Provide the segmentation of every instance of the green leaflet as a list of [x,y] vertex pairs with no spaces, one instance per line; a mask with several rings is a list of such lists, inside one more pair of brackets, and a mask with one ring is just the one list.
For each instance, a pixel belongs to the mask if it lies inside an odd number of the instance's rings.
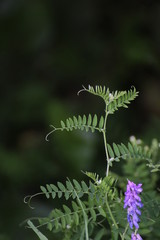
[[48,197],[49,199],[50,195],[45,187],[41,186],[40,187],[40,188],[42,191],[46,196],[47,199]]
[[74,178],[73,181],[73,182],[77,192],[78,190],[79,192],[83,189],[82,188],[78,182],[78,180],[77,182]]
[[76,202],[72,201],[72,206],[74,211],[76,212],[80,209],[79,208]]
[[110,158],[114,158],[114,153],[110,145],[108,143],[107,146]]
[[88,192],[88,187],[84,181],[81,181],[81,185],[84,192]]
[[113,149],[115,153],[116,156],[119,157],[120,157],[120,152],[118,147],[114,142],[113,145]]
[[99,122],[99,129],[103,129],[104,125],[104,117],[102,115]]
[[66,192],[64,191],[66,190],[64,185],[60,182],[57,182],[57,185],[62,192]]
[[97,126],[97,115],[95,113],[93,120],[92,126],[95,127]]
[[50,184],[50,185],[54,192],[58,192],[58,190],[57,186],[53,185],[55,184]]
[[90,210],[91,216],[94,221],[96,221],[97,216],[95,210],[92,208],[90,208]]
[[65,124],[61,119],[61,125],[62,129],[65,128]]

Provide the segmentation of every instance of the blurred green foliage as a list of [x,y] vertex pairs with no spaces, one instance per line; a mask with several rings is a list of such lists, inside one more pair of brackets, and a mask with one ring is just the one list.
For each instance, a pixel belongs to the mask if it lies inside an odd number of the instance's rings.
[[47,215],[53,203],[49,205],[39,200],[34,211],[30,211],[23,203],[24,196],[35,192],[39,189],[39,185],[70,177],[82,178],[81,170],[95,171],[104,175],[104,151],[102,143],[98,136],[76,132],[72,134],[60,133],[50,137],[50,142],[45,142],[45,135],[50,131],[49,124],[54,124],[58,126],[60,119],[64,119],[74,114],[87,113],[89,108],[91,113],[103,111],[103,105],[95,99],[87,95],[77,97],[76,93],[82,85],[95,84],[105,85],[110,88],[122,90],[135,85],[140,92],[140,96],[134,104],[126,111],[122,110],[114,118],[110,117],[108,127],[108,137],[110,141],[127,140],[128,136],[134,134],[149,143],[153,137],[160,138],[160,47],[159,43],[160,39],[160,1],[146,1],[141,3],[137,0],[131,3],[125,0],[118,2],[85,0],[80,2],[66,1],[52,1],[0,0],[0,27],[1,31],[0,44],[0,93],[1,97],[0,106],[1,113],[0,122],[0,185],[1,191],[0,240],[23,239],[37,239],[29,231],[18,227],[24,219],[34,215],[43,216]]

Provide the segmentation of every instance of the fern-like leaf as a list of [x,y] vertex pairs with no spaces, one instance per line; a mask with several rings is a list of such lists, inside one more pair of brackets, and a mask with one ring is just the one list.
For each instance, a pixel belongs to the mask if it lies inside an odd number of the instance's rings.
[[110,94],[110,97],[108,102],[107,103],[107,110],[108,114],[112,114],[121,107],[128,108],[128,106],[126,106],[138,96],[138,92],[136,91],[135,87],[131,89],[132,90],[117,92],[117,91],[114,93]]
[[89,85],[88,88],[87,88],[83,86],[83,88],[78,92],[78,96],[80,92],[85,91],[90,93],[94,95],[96,95],[102,98],[105,102],[109,99],[109,95],[110,93],[109,88],[104,87],[106,86],[101,87],[103,86],[98,86],[98,85],[94,87]]
[[144,147],[128,142],[128,146],[124,145],[123,143],[119,144],[112,143],[114,144],[112,146],[108,144],[107,143],[107,148],[109,156],[109,162],[112,163],[114,161],[120,161],[120,159],[135,158],[146,159],[144,160],[150,161],[151,157],[151,151],[148,149],[147,149]]
[[134,87],[127,91],[120,91],[110,92],[109,88],[107,88],[104,86],[96,86],[94,87],[89,85],[88,88],[87,88],[83,86],[83,89],[78,92],[78,94],[83,91],[85,91],[97,96],[101,97],[104,101],[106,105],[107,109],[106,110],[108,114],[112,114],[121,107],[127,108],[129,106],[126,106],[138,96],[138,93]]
[[60,125],[61,123],[61,127],[57,128],[53,126],[52,125],[50,126],[54,128],[53,129],[48,135],[47,133],[46,139],[48,142],[48,136],[53,132],[59,130],[63,131],[64,130],[69,131],[76,130],[78,129],[82,131],[85,130],[87,133],[90,129],[91,132],[95,132],[95,130],[99,131],[100,132],[104,131],[103,126],[104,128],[104,118],[105,117],[101,116],[99,121],[96,114],[93,117],[90,113],[87,118],[86,115],[80,116],[80,115],[77,117],[73,116],[73,118],[69,118],[64,121],[61,120]]
[[46,198],[50,198],[50,196],[53,200],[56,197],[60,198],[65,197],[66,201],[67,200],[71,197],[73,199],[77,198],[76,197],[76,193],[79,198],[83,197],[84,194],[89,194],[91,186],[87,186],[87,185],[83,180],[80,185],[80,183],[74,179],[73,178],[73,183],[70,182],[70,180],[67,180],[65,185],[60,182],[57,182],[57,185],[51,184],[46,184],[46,186],[41,186],[40,188],[43,194],[45,194]]
[[56,229],[58,231],[64,230],[68,228],[69,229],[73,227],[79,226],[80,222],[84,221],[83,220],[83,211],[84,210],[86,214],[90,215],[92,221],[96,222],[97,216],[98,215],[106,216],[106,214],[104,210],[103,211],[103,207],[98,205],[96,206],[94,201],[90,199],[89,198],[88,202],[82,202],[83,210],[79,204],[78,201],[72,201],[71,208],[65,205],[63,205],[63,210],[61,209],[57,209],[57,208],[51,211],[51,212],[47,218],[40,218],[38,219],[40,224],[38,227],[46,225],[49,230],[51,231],[54,229]]

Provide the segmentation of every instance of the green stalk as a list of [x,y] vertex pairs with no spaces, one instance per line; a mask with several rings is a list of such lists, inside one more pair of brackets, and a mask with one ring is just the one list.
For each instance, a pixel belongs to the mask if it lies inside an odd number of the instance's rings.
[[107,113],[107,109],[106,107],[105,121],[104,119],[103,133],[104,144],[106,157],[107,163],[107,165],[106,176],[110,175],[109,174],[109,157],[107,147],[106,132],[106,126],[108,114]]
[[[112,212],[107,200],[106,199],[106,204],[108,211],[113,223],[117,230],[119,228],[112,213]],[[123,237],[121,233],[120,234],[122,240],[123,240]]]
[[[85,230],[86,240],[89,240],[88,231],[88,218],[86,214],[80,199],[79,198],[77,194],[76,190],[74,190],[75,193],[79,204],[82,210],[84,220],[85,226]],[[74,188],[70,180],[68,179],[73,188]]]
[[109,205],[108,202],[109,201],[106,201],[106,205],[111,218],[114,225],[115,225],[116,229],[118,229],[118,226],[115,220]]
[[85,228],[86,240],[89,240],[88,231],[88,218],[86,214],[82,204],[77,194],[78,199],[77,197],[80,207],[82,208],[82,210],[85,224]]
[[122,236],[122,240],[124,240],[124,238],[129,226],[128,222]]
[[[107,116],[108,118],[107,107],[106,105],[105,117],[103,129],[103,135],[104,143],[106,157],[107,163],[106,177],[107,176],[109,175],[109,156],[107,146],[106,132]],[[107,200],[107,195],[106,198],[106,204],[109,214],[114,225],[117,230],[119,229],[119,228],[113,215],[110,207]],[[126,232],[128,228],[128,226],[127,226],[123,234],[123,236],[120,232],[120,236],[122,240],[124,240],[124,237]]]

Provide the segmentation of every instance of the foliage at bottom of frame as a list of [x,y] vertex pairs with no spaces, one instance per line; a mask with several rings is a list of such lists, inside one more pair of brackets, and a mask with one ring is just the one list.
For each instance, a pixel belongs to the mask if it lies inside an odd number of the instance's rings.
[[[86,239],[86,229],[88,233],[88,239],[101,240],[106,239],[113,239],[118,240],[120,235],[125,237],[123,238],[127,240],[131,239],[131,230],[128,225],[127,218],[127,213],[124,209],[124,197],[121,191],[118,192],[117,188],[120,183],[117,179],[111,176],[100,178],[96,173],[85,172],[89,179],[88,185],[83,181],[80,183],[74,179],[72,182],[68,178],[65,183],[58,182],[56,185],[52,184],[48,184],[45,186],[41,186],[42,192],[39,194],[43,194],[48,198],[56,199],[56,197],[61,198],[65,198],[66,201],[71,199],[70,205],[66,204],[63,204],[61,209],[56,208],[51,211],[48,217],[35,219],[33,225],[33,221],[28,220],[28,226],[36,233],[40,240],[47,240],[47,237],[43,235],[41,229],[45,228],[53,233],[58,239],[69,240],[71,239],[76,240],[82,240]],[[152,237],[158,240],[160,236],[159,224],[160,222],[160,199],[157,193],[150,189],[150,191],[141,195],[142,201],[144,205],[142,212],[139,233],[148,240]],[[113,222],[112,215],[115,220],[115,225]]]

